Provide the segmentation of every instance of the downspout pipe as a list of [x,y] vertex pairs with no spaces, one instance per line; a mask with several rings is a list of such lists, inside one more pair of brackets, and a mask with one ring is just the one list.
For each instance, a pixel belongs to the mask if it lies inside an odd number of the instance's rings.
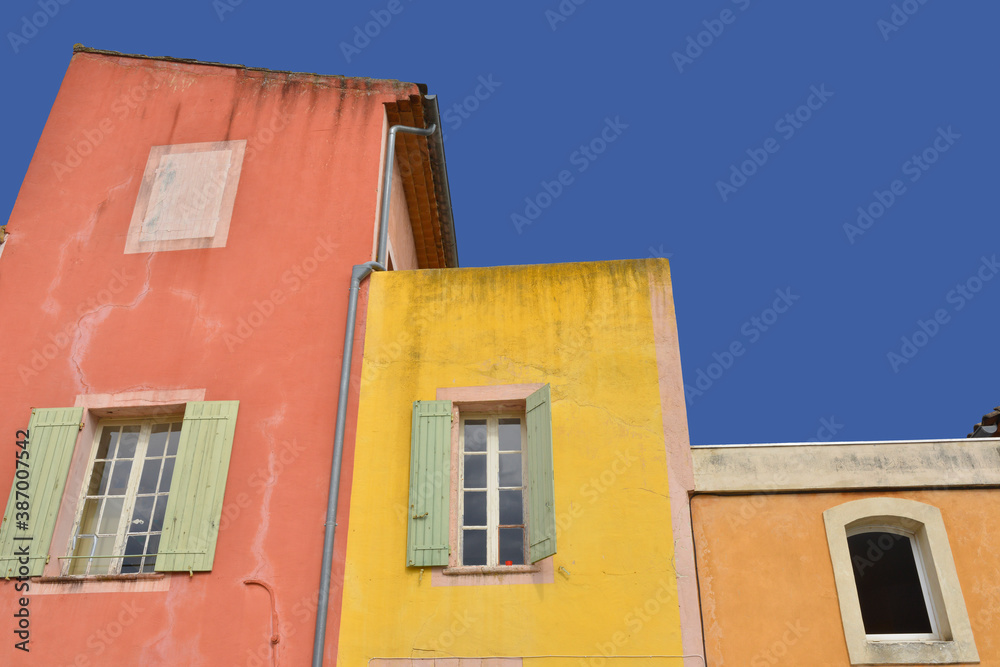
[[336,527],[336,521],[343,454],[344,436],[359,293],[361,282],[373,272],[386,270],[388,227],[388,217],[396,138],[398,131],[424,136],[431,136],[438,129],[432,124],[428,129],[394,125],[390,130],[384,173],[377,260],[353,266],[352,270],[335,427],[333,457],[329,488],[318,602],[313,651],[312,667],[323,667],[323,662]]
[[420,128],[396,125],[389,129],[389,137],[383,177],[382,192],[380,228],[378,247],[377,262],[383,266],[387,266],[388,240],[388,222],[391,194],[391,183],[394,167],[394,158],[397,133],[402,132],[427,137],[431,136],[436,130],[436,125],[432,124],[427,128]]

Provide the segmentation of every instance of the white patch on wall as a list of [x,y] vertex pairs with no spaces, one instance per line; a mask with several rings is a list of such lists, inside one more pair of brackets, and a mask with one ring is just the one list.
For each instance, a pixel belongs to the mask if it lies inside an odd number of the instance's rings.
[[245,140],[151,147],[129,229],[125,254],[173,250],[225,247],[246,145]]

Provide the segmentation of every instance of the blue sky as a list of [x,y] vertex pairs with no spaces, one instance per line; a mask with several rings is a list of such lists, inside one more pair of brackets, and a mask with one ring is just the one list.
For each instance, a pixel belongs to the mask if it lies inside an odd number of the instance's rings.
[[175,0],[169,3],[68,0],[7,0],[0,10],[7,98],[0,109],[5,159],[0,166],[0,205],[8,216],[76,42],[103,49],[302,71],[425,82],[444,112],[448,164],[462,266],[480,266],[670,256],[693,444],[808,441],[960,438],[1000,400],[995,368],[1000,275],[996,252],[998,159],[997,82],[999,3],[934,0],[813,2],[742,0],[665,3],[588,0],[476,3],[387,0],[325,4],[268,0]]

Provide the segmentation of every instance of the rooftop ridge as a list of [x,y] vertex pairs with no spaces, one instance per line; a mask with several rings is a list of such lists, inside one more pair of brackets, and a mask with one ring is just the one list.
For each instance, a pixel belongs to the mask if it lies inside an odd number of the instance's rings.
[[[240,64],[223,63],[168,56],[153,56],[142,54],[135,54],[94,48],[78,43],[73,46],[73,53],[86,53],[106,56],[138,59],[227,68],[268,73],[298,75],[337,79],[351,79],[375,82],[388,82],[398,84],[406,84],[411,83],[393,79],[388,79],[338,74],[325,74],[287,70],[277,70]],[[423,84],[415,84],[426,94]]]

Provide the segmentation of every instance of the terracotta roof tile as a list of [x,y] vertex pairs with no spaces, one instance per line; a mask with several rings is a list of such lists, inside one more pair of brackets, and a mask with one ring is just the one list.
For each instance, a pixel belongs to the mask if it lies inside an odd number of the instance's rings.
[[967,437],[1000,437],[1000,407],[996,407],[993,411],[983,416],[982,421],[974,426],[973,432],[968,434]]

